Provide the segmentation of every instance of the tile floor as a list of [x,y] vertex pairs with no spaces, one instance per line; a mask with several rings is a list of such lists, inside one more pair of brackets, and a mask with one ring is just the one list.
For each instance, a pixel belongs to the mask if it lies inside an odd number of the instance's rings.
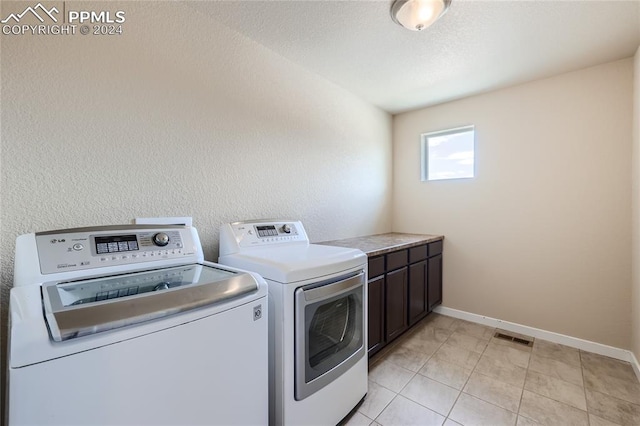
[[591,426],[640,425],[640,385],[630,364],[620,361],[542,340],[535,340],[531,347],[493,337],[495,329],[433,313],[370,360],[368,393],[363,403],[343,424],[385,426],[432,425],[458,426],[487,425],[493,426],[506,425],[528,426],[533,425],[586,425]]

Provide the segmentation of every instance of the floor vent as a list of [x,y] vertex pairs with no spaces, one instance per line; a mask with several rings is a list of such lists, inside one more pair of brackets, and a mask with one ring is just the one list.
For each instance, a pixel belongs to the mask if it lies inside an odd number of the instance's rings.
[[497,338],[504,340],[510,341],[530,347],[533,346],[533,339],[525,336],[518,337],[507,334],[507,332],[501,331],[496,331],[494,337]]

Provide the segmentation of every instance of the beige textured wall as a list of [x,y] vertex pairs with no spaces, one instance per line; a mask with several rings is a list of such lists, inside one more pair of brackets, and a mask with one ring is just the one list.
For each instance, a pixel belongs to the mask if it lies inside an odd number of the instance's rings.
[[[629,160],[631,151],[633,60],[626,59],[453,102],[394,116],[393,230],[445,234],[444,281],[444,306],[552,331],[622,348],[630,348],[631,246],[631,165]],[[420,182],[420,133],[468,125],[476,125],[476,178],[468,180]]]
[[632,335],[631,348],[637,359],[640,359],[640,46],[634,56],[634,79],[633,98],[634,102],[633,115],[633,133],[632,162],[632,250],[631,254],[632,270]]
[[[2,332],[6,331],[8,291],[12,283],[14,238],[21,233],[78,226],[129,223],[134,217],[190,215],[200,232],[207,260],[217,258],[218,225],[235,220],[270,217],[301,218],[313,240],[327,240],[389,231],[391,191],[391,116],[187,7],[173,2],[126,2],[108,9],[126,11],[125,34],[118,37],[2,36],[1,111],[1,228],[4,243],[0,249],[2,261]],[[97,9],[94,2],[87,9]]]

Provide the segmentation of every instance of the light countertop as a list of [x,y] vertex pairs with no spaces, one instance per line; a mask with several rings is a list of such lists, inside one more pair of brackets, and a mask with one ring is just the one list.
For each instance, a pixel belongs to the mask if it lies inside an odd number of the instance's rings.
[[443,235],[419,234],[394,233],[388,233],[337,240],[319,242],[315,244],[327,245],[359,249],[370,257],[381,255],[390,252],[445,239]]

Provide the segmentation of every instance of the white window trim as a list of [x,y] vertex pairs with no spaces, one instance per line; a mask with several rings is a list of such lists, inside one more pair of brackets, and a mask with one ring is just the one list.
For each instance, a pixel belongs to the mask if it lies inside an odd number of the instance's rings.
[[[468,125],[455,128],[421,134],[421,181],[426,182],[431,182],[436,180],[428,180],[428,140],[430,137],[445,136],[452,134],[470,131],[474,131],[474,138],[473,142],[474,150],[474,166],[473,170],[475,179],[476,174],[475,151],[475,125]],[[454,178],[450,179],[438,179],[438,181],[445,180],[470,179],[472,178]]]

